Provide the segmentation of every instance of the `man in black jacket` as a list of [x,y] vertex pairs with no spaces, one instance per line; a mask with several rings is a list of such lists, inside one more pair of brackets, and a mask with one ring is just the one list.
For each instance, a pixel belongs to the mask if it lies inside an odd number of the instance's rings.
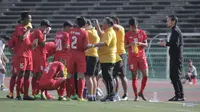
[[169,42],[166,42],[166,43],[162,41],[160,43],[161,46],[165,46],[169,47],[170,63],[170,78],[172,82],[175,92],[175,96],[172,98],[168,100],[170,101],[184,101],[184,99],[183,86],[181,82],[180,77],[182,70],[182,62],[183,58],[182,54],[183,50],[183,38],[182,33],[178,26],[177,27],[178,18],[176,16],[172,15],[171,15],[167,17],[167,25],[171,30],[171,34]]

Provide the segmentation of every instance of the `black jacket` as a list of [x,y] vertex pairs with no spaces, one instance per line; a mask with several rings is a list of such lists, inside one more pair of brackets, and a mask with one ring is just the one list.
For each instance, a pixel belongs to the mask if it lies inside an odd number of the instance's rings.
[[170,47],[169,50],[169,54],[171,58],[177,58],[175,59],[180,58],[182,57],[183,47],[183,38],[182,33],[178,26],[174,26],[173,28],[172,26],[171,33],[171,34],[169,42],[165,43],[167,44],[165,45]]

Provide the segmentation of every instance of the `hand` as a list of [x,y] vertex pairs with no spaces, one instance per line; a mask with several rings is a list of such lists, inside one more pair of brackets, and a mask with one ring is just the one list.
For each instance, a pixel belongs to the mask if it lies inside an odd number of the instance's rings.
[[49,34],[51,30],[51,27],[49,27],[42,33],[45,35]]
[[137,42],[135,43],[139,46],[143,45],[143,43],[141,42]]
[[94,47],[94,44],[87,44],[87,49]]
[[167,44],[163,42],[159,42],[160,46],[161,46],[165,47],[166,45]]

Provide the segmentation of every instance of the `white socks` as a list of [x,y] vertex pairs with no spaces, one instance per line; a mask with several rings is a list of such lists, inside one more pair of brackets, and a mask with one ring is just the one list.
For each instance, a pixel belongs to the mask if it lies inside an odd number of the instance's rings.
[[4,85],[5,75],[6,74],[0,74],[0,85]]

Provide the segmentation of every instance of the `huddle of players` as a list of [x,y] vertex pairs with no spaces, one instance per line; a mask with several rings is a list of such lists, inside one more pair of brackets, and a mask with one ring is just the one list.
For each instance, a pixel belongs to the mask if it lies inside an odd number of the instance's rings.
[[[88,93],[87,97],[88,101],[96,101],[96,91],[98,84],[97,76],[99,73],[99,67],[101,66],[103,81],[106,87],[107,95],[100,101],[114,101],[114,97],[118,90],[118,75],[121,80],[124,93],[121,100],[128,100],[127,87],[127,81],[125,68],[126,64],[126,53],[125,49],[128,49],[128,64],[132,74],[132,84],[135,95],[135,101],[137,101],[139,95],[143,100],[147,100],[142,93],[147,83],[148,71],[148,65],[146,59],[144,48],[147,47],[147,38],[146,33],[142,30],[138,29],[138,24],[136,18],[131,18],[129,21],[130,30],[125,34],[124,28],[119,25],[119,19],[116,17],[106,17],[103,21],[101,28],[97,20],[95,20],[96,28],[92,26],[91,21],[81,17],[76,18],[76,27],[69,21],[64,22],[63,26],[63,30],[56,33],[55,40],[54,42],[46,42],[46,35],[48,35],[51,29],[50,21],[46,20],[42,20],[40,27],[32,32],[30,30],[32,29],[31,22],[31,16],[29,12],[22,12],[20,22],[15,28],[15,30],[11,38],[8,43],[9,48],[12,50],[12,72],[13,74],[10,81],[10,93],[6,96],[9,98],[13,98],[14,94],[13,93],[15,83],[17,84],[16,91],[16,98],[22,101],[21,94],[22,92],[24,95],[23,100],[35,100],[41,91],[42,98],[53,99],[53,97],[46,90],[57,90],[59,98],[59,100],[66,100],[75,99],[80,101],[84,101],[83,92],[85,85],[85,78],[86,80],[86,85],[88,89]],[[137,92],[137,72],[139,68],[143,75],[140,93]],[[31,82],[32,84],[32,92],[33,98],[28,95],[29,85],[30,83],[29,78],[32,70],[34,74]],[[78,92],[75,91],[74,78],[73,74],[77,73],[78,79]],[[54,61],[47,64],[47,58],[54,55]],[[66,89],[66,97],[63,96]]]

